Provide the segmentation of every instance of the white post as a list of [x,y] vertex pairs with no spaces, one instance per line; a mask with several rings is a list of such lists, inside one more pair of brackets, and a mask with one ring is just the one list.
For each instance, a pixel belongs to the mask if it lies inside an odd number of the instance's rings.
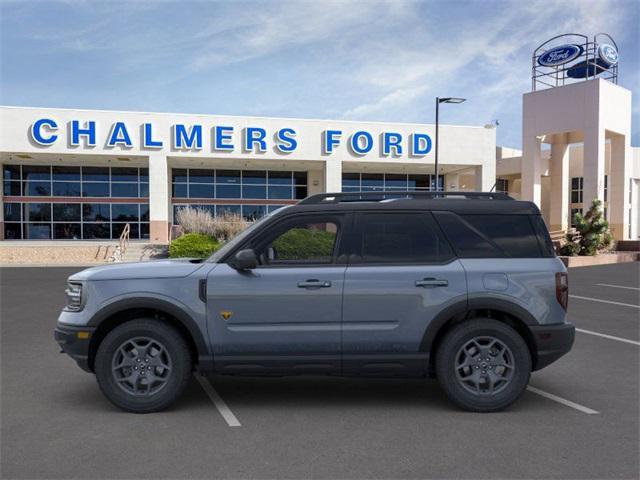
[[551,148],[550,169],[551,192],[550,205],[550,219],[549,217],[550,230],[555,231],[564,230],[568,229],[569,202],[569,150],[567,142],[566,134],[561,135],[557,135]]
[[592,200],[599,199],[602,203],[604,199],[605,152],[605,130],[597,126],[584,130],[583,182],[583,209],[585,212],[590,208]]
[[541,205],[541,176],[542,172],[541,149],[541,141],[538,136],[527,136],[523,139],[522,176],[522,200],[531,201],[540,207]]
[[169,211],[170,205],[169,182],[169,173],[167,157],[163,153],[149,154],[149,195],[150,217],[150,242],[164,244],[169,243]]
[[475,179],[475,191],[482,192],[489,192],[494,186],[496,180],[495,169],[495,162],[491,163],[486,163],[483,165],[479,165],[474,167]]
[[630,200],[630,181],[632,162],[632,152],[628,135],[614,135],[611,140],[611,149],[610,170],[608,180],[608,197],[610,225],[611,232],[616,240],[630,239],[629,226],[629,212],[631,207]]
[[324,189],[325,193],[336,193],[341,192],[342,184],[342,162],[337,159],[327,159],[324,164]]

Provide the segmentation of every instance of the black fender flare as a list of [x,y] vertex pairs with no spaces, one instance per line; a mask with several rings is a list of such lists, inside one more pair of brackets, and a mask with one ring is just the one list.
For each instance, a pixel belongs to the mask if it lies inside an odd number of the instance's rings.
[[438,333],[447,322],[452,319],[462,319],[469,311],[486,309],[487,310],[498,310],[508,314],[522,322],[527,326],[532,326],[539,325],[539,322],[525,309],[512,301],[496,298],[478,297],[465,300],[460,300],[448,306],[439,313],[429,324],[423,336],[420,346],[420,351],[425,352],[430,352],[434,341]]
[[103,321],[120,312],[133,309],[139,308],[159,310],[165,312],[175,318],[188,332],[196,346],[200,367],[205,370],[212,362],[212,358],[208,343],[201,329],[188,311],[175,303],[164,299],[152,296],[143,296],[137,295],[134,297],[126,297],[112,302],[99,309],[89,320],[88,325],[98,328]]

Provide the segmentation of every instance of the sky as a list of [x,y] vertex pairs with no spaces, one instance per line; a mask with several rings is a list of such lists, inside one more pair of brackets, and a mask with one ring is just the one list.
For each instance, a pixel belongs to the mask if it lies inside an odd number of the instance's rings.
[[556,34],[572,32],[590,35],[603,31],[611,34],[620,47],[619,82],[634,93],[632,145],[640,145],[640,0],[395,1],[191,1],[0,0],[0,105],[351,120],[364,121],[434,123],[435,96],[467,97],[466,103],[441,107],[441,123],[481,126],[498,120],[497,145],[521,147],[522,94],[531,90],[531,51]]

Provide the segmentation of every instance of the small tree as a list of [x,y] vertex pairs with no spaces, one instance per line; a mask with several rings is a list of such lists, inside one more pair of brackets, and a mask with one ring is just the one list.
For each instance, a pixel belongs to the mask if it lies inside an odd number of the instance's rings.
[[600,200],[594,199],[591,206],[586,214],[577,213],[574,215],[575,231],[568,232],[565,239],[566,243],[562,247],[560,251],[561,255],[575,256],[573,255],[590,256],[596,255],[600,251],[610,248],[613,242],[613,238],[609,231],[609,224],[605,219],[603,213]]

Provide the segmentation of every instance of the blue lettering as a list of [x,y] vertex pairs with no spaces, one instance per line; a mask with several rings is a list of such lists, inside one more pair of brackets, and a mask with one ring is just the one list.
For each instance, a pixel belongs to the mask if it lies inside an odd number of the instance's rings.
[[402,135],[398,133],[387,132],[383,134],[383,155],[391,155],[391,149],[393,148],[394,151],[393,155],[402,155],[403,151],[401,143],[402,141]]
[[339,145],[342,132],[341,130],[325,130],[324,133],[323,149],[325,154],[331,154],[334,150],[335,146]]
[[33,140],[37,143],[41,145],[51,145],[57,140],[58,136],[54,134],[50,134],[49,136],[44,136],[42,130],[43,127],[45,127],[50,131],[56,131],[58,127],[56,122],[51,119],[42,118],[33,123],[31,127],[31,136]]
[[297,147],[297,142],[295,139],[296,133],[294,129],[290,128],[284,128],[279,130],[278,129],[276,136],[278,141],[276,144],[276,148],[280,151],[284,153],[293,152]]
[[113,147],[117,145],[121,145],[125,147],[132,147],[131,139],[124,122],[117,122],[113,125],[112,130],[107,143],[107,147]]
[[214,138],[214,148],[217,150],[223,150],[232,151],[234,148],[233,144],[229,143],[232,139],[232,134],[234,128],[229,126],[216,126],[214,130],[215,131]]
[[174,127],[174,148],[179,149],[202,149],[202,125],[193,125],[188,131],[184,124],[176,124]]
[[245,130],[245,151],[254,151],[254,147],[257,143],[259,153],[260,152],[265,152],[267,148],[265,139],[266,135],[265,129],[257,127],[247,127]]
[[[353,152],[359,155],[363,155],[367,153],[372,150],[373,144],[373,139],[371,134],[365,131],[358,131],[352,135],[351,140],[351,148]],[[363,146],[359,140],[364,139],[365,142]]]
[[424,155],[428,154],[431,150],[432,146],[432,141],[430,136],[426,134],[414,133],[412,136],[412,148],[411,155]]
[[89,121],[85,123],[85,128],[80,128],[80,122],[77,120],[73,120],[71,123],[71,140],[70,144],[73,146],[80,146],[80,136],[87,137],[87,146],[96,146],[96,136],[95,121]]
[[143,148],[163,148],[163,143],[161,140],[155,141],[153,140],[152,131],[152,123],[144,123],[143,144]]

